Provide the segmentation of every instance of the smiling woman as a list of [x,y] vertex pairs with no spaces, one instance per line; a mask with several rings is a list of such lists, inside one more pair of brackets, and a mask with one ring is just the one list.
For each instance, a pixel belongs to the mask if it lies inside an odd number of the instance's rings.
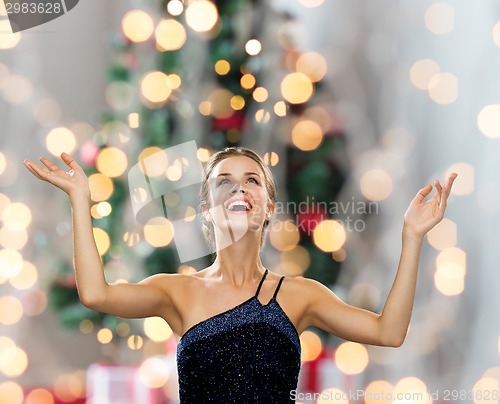
[[263,267],[260,256],[269,222],[275,210],[276,186],[271,171],[255,152],[241,147],[232,147],[215,153],[205,165],[203,182],[200,191],[200,210],[203,214],[206,241],[215,244],[216,256],[211,266],[192,274],[159,274],[151,276],[136,284],[121,283],[107,284],[93,234],[90,213],[90,194],[88,180],[81,167],[66,152],[60,155],[71,171],[63,170],[46,158],[40,158],[45,168],[28,159],[23,162],[34,176],[59,188],[68,194],[72,207],[75,253],[74,266],[79,296],[83,304],[91,309],[126,318],[161,317],[168,323],[179,340],[177,348],[177,359],[181,404],[205,401],[227,403],[254,402],[263,403],[294,402],[301,362],[300,334],[309,326],[315,326],[341,338],[360,343],[397,347],[404,341],[410,320],[415,292],[419,258],[424,235],[442,220],[453,182],[457,175],[451,174],[443,187],[435,180],[436,193],[424,203],[433,186],[428,185],[418,191],[405,214],[402,235],[402,250],[397,274],[381,315],[343,303],[328,287],[312,279],[280,276]]

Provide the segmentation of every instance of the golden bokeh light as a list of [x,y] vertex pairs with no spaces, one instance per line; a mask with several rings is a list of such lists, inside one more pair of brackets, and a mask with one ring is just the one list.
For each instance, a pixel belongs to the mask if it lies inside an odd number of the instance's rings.
[[275,221],[271,227],[269,234],[269,239],[274,248],[280,251],[287,251],[295,248],[300,240],[300,236],[298,228],[292,220],[285,220],[283,221]]
[[332,252],[332,258],[337,262],[342,262],[346,260],[347,256],[347,251],[342,248],[339,249]]
[[443,2],[439,2],[431,5],[426,11],[424,17],[426,27],[433,33],[437,35],[442,35],[447,34],[453,30],[455,23],[455,9],[451,4]]
[[393,187],[393,181],[391,177],[385,170],[381,169],[372,169],[363,174],[360,180],[360,190],[363,195],[368,199],[372,201],[380,201],[385,199],[391,194]]
[[407,377],[402,379],[395,385],[394,390],[394,395],[403,397],[407,394],[415,394],[420,398],[419,403],[426,404],[432,404],[432,400],[429,398],[428,391],[427,387],[423,381],[416,377]]
[[442,250],[450,247],[454,247],[457,242],[457,227],[455,223],[449,219],[445,218],[440,222],[433,228],[427,233],[427,237],[429,244],[433,247],[438,250]]
[[254,100],[258,102],[263,102],[267,100],[269,95],[268,90],[263,87],[257,87],[253,92],[252,97],[253,95]]
[[365,404],[391,404],[393,401],[389,398],[394,396],[394,386],[388,382],[384,380],[375,380],[368,384],[365,389]]
[[428,90],[431,79],[440,72],[440,67],[438,63],[433,60],[429,59],[421,59],[414,63],[410,69],[410,79],[412,84],[417,88],[423,90]]
[[0,298],[0,323],[4,325],[12,325],[18,323],[21,319],[23,315],[23,306],[20,300],[13,296],[4,296]]
[[434,281],[436,289],[444,295],[447,296],[452,296],[457,295],[463,292],[465,285],[466,266],[465,257],[465,252],[457,248],[447,248],[440,253],[436,259],[436,270],[434,276]]
[[172,19],[163,19],[156,28],[155,32],[155,36],[158,46],[161,51],[172,51],[180,49],[184,45],[186,41],[187,36],[186,31],[184,27],[181,23],[176,20]]
[[256,111],[255,116],[255,120],[260,123],[267,123],[270,119],[270,113],[264,109],[260,109]]
[[272,153],[266,152],[263,157],[265,163],[269,166],[276,166],[279,162],[279,155],[275,152],[270,152]]
[[436,267],[453,264],[458,267],[456,269],[459,276],[465,276],[466,270],[466,255],[465,251],[459,248],[455,247],[449,247],[451,248],[446,248],[441,251],[436,258]]
[[10,103],[14,104],[18,104],[23,103],[29,100],[33,93],[33,85],[30,79],[24,76],[20,75],[12,75],[3,87],[3,96],[4,100]]
[[8,377],[15,377],[19,376],[24,373],[28,365],[28,357],[25,351],[20,348],[16,346],[10,346],[1,351],[0,356],[0,371],[4,373]]
[[492,104],[494,105],[489,105],[483,108],[478,115],[477,121],[479,130],[486,136],[490,138],[496,138],[500,137],[500,105],[496,104]]
[[323,133],[324,133],[330,130],[332,126],[332,121],[329,112],[323,108],[318,106],[314,106],[308,108],[303,112],[302,117],[304,119],[313,121],[319,125]]
[[139,350],[143,347],[144,343],[144,342],[143,338],[139,335],[131,335],[127,340],[127,346],[132,350]]
[[313,229],[313,241],[316,246],[323,251],[328,252],[332,252],[337,250],[342,247],[345,242],[346,238],[346,233],[343,225],[340,221],[334,220],[323,220]]
[[327,63],[325,59],[321,54],[314,52],[308,52],[303,54],[297,59],[296,66],[296,70],[301,73],[305,74],[313,83],[318,82],[323,79],[327,72]]
[[245,45],[245,51],[246,51],[248,55],[253,56],[257,55],[261,52],[262,48],[262,46],[259,40],[255,39],[250,39]]
[[141,383],[148,387],[152,389],[157,388],[164,386],[168,379],[170,374],[168,366],[165,361],[157,357],[152,357],[147,359],[140,365],[139,370],[139,379]]
[[174,233],[173,227],[170,221],[163,217],[155,217],[148,220],[144,227],[144,237],[147,242],[154,247],[162,247],[168,245],[172,241]]
[[429,82],[428,89],[428,93],[431,99],[437,103],[443,105],[452,103],[456,101],[458,97],[458,80],[456,76],[450,73],[439,73],[434,75]]
[[218,18],[218,12],[216,7],[211,1],[203,0],[199,0],[190,3],[186,10],[185,14],[187,23],[190,28],[197,32],[206,32],[210,30],[214,27],[217,22]]
[[281,93],[284,99],[293,104],[299,104],[304,103],[310,99],[313,94],[314,88],[312,83],[309,77],[304,74],[299,72],[298,72],[288,74],[282,81],[281,84]]
[[85,373],[77,371],[77,372],[62,375],[57,378],[54,384],[54,393],[57,398],[61,401],[66,402],[70,402],[75,400],[79,398],[85,398]]
[[24,399],[24,395],[23,390],[20,385],[12,381],[7,381],[0,383],[0,404],[22,404]]
[[170,81],[170,86],[171,84],[172,89],[177,89],[181,87],[182,81],[181,77],[177,74],[173,73],[174,74],[169,74],[168,77]]
[[122,337],[124,337],[130,334],[131,329],[129,324],[123,320],[116,325],[115,330],[118,335]]
[[200,162],[204,162],[208,161],[210,157],[210,153],[208,149],[204,148],[199,148],[197,151],[197,157]]
[[211,102],[204,100],[206,101],[202,101],[199,105],[199,109],[198,107],[200,113],[205,116],[209,116],[211,112],[212,106]]
[[91,320],[87,319],[85,319],[80,322],[79,327],[80,331],[85,334],[90,334],[94,329],[94,324]]
[[24,404],[54,404],[54,398],[50,391],[46,389],[42,388],[37,388],[29,392],[26,398],[26,403]]
[[307,249],[299,245],[296,246],[296,247],[290,250],[282,252],[280,255],[280,268],[282,268],[283,273],[289,276],[295,277],[296,276],[302,276],[309,267],[311,262],[310,255]]
[[243,109],[245,105],[245,101],[243,97],[239,95],[236,95],[232,97],[230,102],[231,106],[234,110],[239,110]]
[[9,281],[13,287],[19,290],[24,290],[29,289],[35,285],[38,279],[38,272],[35,266],[31,262],[27,261],[23,261],[22,268],[20,272],[16,275],[10,278]]
[[17,231],[24,230],[28,227],[31,222],[32,218],[31,211],[29,207],[23,203],[18,202],[16,203],[12,203],[8,205],[4,208],[2,213],[1,218],[5,226],[13,231]]
[[305,330],[300,336],[301,354],[301,361],[303,362],[312,361],[316,359],[320,354],[322,350],[322,344],[321,340],[317,334],[309,330]]
[[101,228],[95,227],[93,229],[93,234],[98,251],[101,256],[103,256],[108,250],[110,246],[110,238],[107,232]]
[[353,342],[344,342],[336,350],[334,355],[336,366],[344,373],[350,375],[359,374],[367,367],[369,360],[368,353],[365,347],[361,344]]
[[107,344],[111,342],[113,338],[113,334],[111,330],[108,328],[103,328],[98,331],[97,336],[98,341],[102,344]]
[[130,113],[128,116],[128,123],[130,128],[138,128],[140,124],[140,118],[139,114],[134,112],[135,113]]
[[99,151],[96,160],[96,168],[104,175],[112,178],[121,176],[127,168],[128,162],[126,154],[121,150],[115,147],[105,147]]
[[12,33],[11,27],[8,19],[2,19],[0,22],[0,32],[2,33],[0,36],[0,50],[7,49],[11,49],[17,46],[21,38],[21,32]]
[[52,130],[48,133],[45,141],[47,149],[53,156],[60,157],[61,153],[64,152],[71,154],[75,150],[76,146],[76,140],[75,136],[73,132],[67,128],[63,127],[59,127]]
[[113,181],[108,177],[100,173],[96,173],[89,176],[89,184],[91,195],[91,199],[96,202],[104,201],[110,197],[114,190]]
[[241,87],[247,90],[248,90],[252,89],[255,85],[256,83],[256,79],[252,74],[248,73],[242,76],[240,80]]
[[148,101],[154,104],[162,104],[167,101],[172,91],[172,87],[168,75],[160,71],[152,71],[147,73],[142,77],[141,82],[141,92],[144,98]]
[[17,251],[12,249],[0,249],[0,276],[4,278],[9,279],[16,277],[21,271],[23,267],[23,258],[21,254]]
[[302,120],[295,124],[291,133],[291,139],[293,144],[299,149],[305,151],[309,151],[314,150],[320,146],[323,141],[324,136],[321,128],[316,122],[309,120]]
[[211,105],[210,112],[214,117],[220,119],[224,119],[229,117],[235,112],[231,106],[231,101],[233,94],[228,90],[221,88],[213,90],[207,99]]
[[161,342],[165,341],[172,335],[172,331],[170,327],[163,318],[159,317],[149,317],[144,320],[143,326],[145,334],[152,340],[156,342]]
[[231,68],[230,63],[226,60],[219,60],[215,63],[214,68],[215,72],[220,75],[225,75],[229,73]]
[[[491,377],[485,377],[483,376],[474,384],[473,389],[473,404],[498,404],[499,400],[498,395],[499,390],[500,392],[500,385],[499,381],[495,378]],[[494,392],[497,394],[494,397]]]
[[102,218],[110,215],[112,211],[112,206],[109,202],[105,201],[107,202],[101,202],[95,205],[97,214]]
[[279,101],[275,103],[274,107],[274,111],[277,116],[282,117],[286,116],[287,112],[287,108],[286,104],[282,101]]
[[153,147],[148,147],[142,150],[138,157],[139,169],[146,175],[150,177],[158,177],[163,176],[168,166],[168,157],[165,151],[155,146],[151,146]]
[[184,9],[184,5],[182,1],[178,0],[170,0],[167,5],[167,11],[173,16],[178,16],[182,13]]
[[142,10],[131,10],[125,14],[122,20],[122,29],[124,34],[127,38],[133,42],[143,42],[149,39],[152,34],[154,30],[154,24],[151,16]]

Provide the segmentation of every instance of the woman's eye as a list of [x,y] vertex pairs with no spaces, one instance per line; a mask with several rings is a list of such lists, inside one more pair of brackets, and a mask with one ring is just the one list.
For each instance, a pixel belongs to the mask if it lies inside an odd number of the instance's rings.
[[255,178],[251,178],[248,180],[253,180],[257,185],[258,183],[258,182]]

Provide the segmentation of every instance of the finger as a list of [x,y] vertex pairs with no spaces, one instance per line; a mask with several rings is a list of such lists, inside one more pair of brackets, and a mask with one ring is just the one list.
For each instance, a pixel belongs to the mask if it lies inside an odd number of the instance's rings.
[[45,180],[45,178],[41,177],[33,168],[30,163],[25,163],[26,168],[34,175],[38,178],[42,180]]
[[426,196],[428,196],[432,189],[432,185],[428,185],[423,188],[420,189],[414,199],[415,202],[421,203]]
[[445,191],[447,196],[450,194],[453,183],[454,182],[458,175],[457,173],[452,173],[448,178],[445,187]]
[[32,169],[41,176],[42,179],[45,179],[47,174],[50,173],[50,170],[46,169],[48,168],[43,167],[36,163],[30,160],[27,160],[27,162]]
[[61,157],[66,164],[72,169],[74,170],[75,169],[79,166],[78,165],[74,159],[68,153],[64,152],[62,154],[61,152]]
[[51,171],[56,171],[61,168],[59,168],[59,167],[48,159],[44,157],[40,157],[39,160]]

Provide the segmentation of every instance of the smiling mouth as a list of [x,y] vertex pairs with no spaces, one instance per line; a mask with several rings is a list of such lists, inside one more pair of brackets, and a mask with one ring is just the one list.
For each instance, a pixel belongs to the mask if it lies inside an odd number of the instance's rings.
[[232,213],[240,214],[245,213],[246,213],[252,210],[252,206],[249,202],[242,200],[238,200],[230,203],[226,206],[226,210]]

